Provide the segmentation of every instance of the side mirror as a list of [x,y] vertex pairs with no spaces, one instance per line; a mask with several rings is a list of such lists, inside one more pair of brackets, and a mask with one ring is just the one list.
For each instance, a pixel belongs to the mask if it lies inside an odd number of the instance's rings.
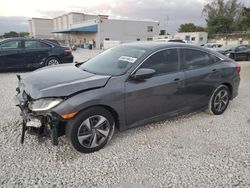
[[142,68],[138,70],[137,71],[133,76],[132,74],[132,78],[135,80],[142,80],[150,78],[155,74],[155,70],[154,69]]

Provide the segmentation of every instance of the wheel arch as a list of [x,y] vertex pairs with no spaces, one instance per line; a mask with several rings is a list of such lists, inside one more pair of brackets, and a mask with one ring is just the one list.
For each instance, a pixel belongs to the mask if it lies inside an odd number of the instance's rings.
[[105,105],[99,104],[101,105],[96,105],[88,106],[88,107],[83,109],[79,112],[77,113],[79,113],[86,110],[90,108],[99,107],[101,107],[109,111],[112,115],[115,121],[115,126],[119,131],[120,129],[120,125],[119,116],[116,110],[113,108],[107,105]]
[[47,57],[44,62],[45,62],[45,66],[47,64],[47,60],[51,58],[55,58],[59,60],[59,64],[60,63],[62,62],[60,57],[56,55],[51,55]]
[[228,87],[230,92],[230,99],[232,99],[233,88],[231,84],[227,82],[225,82],[221,84],[224,85]]

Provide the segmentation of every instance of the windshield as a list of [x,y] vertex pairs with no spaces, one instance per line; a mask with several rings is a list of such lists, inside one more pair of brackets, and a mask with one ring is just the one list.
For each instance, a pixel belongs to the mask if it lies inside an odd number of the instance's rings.
[[232,50],[236,48],[238,46],[236,45],[225,45],[227,46],[223,46],[219,49],[226,50]]
[[114,48],[107,50],[93,58],[89,60],[80,66],[79,68],[88,72],[94,73],[95,74],[106,75],[110,75],[115,76],[124,74],[136,61],[138,59],[145,53],[145,50],[143,49],[130,46],[119,46]]

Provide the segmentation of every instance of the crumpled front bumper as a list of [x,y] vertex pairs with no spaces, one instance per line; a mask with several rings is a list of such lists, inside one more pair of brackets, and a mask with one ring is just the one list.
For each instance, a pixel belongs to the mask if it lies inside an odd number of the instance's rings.
[[52,111],[53,112],[35,112],[31,111],[28,107],[30,100],[32,100],[30,96],[27,95],[20,85],[20,79],[19,82],[18,86],[16,90],[18,94],[14,97],[14,101],[15,105],[19,107],[21,111],[20,113],[22,120],[22,128],[21,143],[23,143],[25,138],[25,134],[26,132],[29,134],[35,135],[38,137],[38,141],[41,141],[45,139],[43,138],[51,138],[53,145],[58,145],[58,138],[63,135],[65,134],[65,126],[66,122],[58,115]]

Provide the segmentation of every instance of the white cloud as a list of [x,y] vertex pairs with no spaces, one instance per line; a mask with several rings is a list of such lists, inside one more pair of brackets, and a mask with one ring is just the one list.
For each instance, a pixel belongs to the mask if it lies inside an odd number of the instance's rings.
[[[24,0],[20,1],[14,0],[0,0],[0,16],[39,17],[47,17],[51,18],[63,14],[67,12],[80,12],[96,14],[109,14],[111,18],[119,18],[146,19],[157,20],[161,22],[162,27],[166,28],[166,23],[168,26],[168,31],[175,32],[180,24],[188,22],[192,22],[199,25],[205,25],[204,17],[202,19],[201,13],[204,5],[212,0],[90,0],[35,0]],[[250,0],[242,0],[242,2],[249,6],[250,6]],[[4,29],[1,24],[0,32]]]

